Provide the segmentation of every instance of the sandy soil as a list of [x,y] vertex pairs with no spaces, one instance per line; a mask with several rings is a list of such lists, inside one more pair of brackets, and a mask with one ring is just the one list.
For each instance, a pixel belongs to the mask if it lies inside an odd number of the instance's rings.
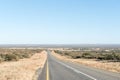
[[60,59],[61,60],[69,61],[74,62],[80,64],[82,64],[88,66],[94,67],[99,69],[108,70],[108,71],[120,73],[120,62],[111,62],[103,61],[99,61],[92,59],[70,59],[70,58],[66,56],[62,56],[58,54],[57,54],[53,51],[52,50],[52,55]]
[[6,62],[0,63],[0,80],[32,80],[34,75],[35,75],[36,70],[39,68],[43,68],[45,62],[47,57],[47,55],[45,51],[44,51],[40,53],[37,53],[30,58],[28,59],[22,59],[18,61],[14,62]]

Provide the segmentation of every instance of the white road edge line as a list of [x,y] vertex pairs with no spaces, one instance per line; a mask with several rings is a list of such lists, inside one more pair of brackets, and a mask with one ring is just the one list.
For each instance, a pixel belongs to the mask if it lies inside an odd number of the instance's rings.
[[78,70],[67,65],[61,62],[55,61],[57,62],[70,69],[77,73],[83,74],[84,75],[94,80],[98,80],[97,79],[89,75]]

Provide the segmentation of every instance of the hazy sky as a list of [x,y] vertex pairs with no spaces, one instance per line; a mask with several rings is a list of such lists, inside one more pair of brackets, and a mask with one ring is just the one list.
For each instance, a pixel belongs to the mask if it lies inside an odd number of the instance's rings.
[[95,43],[104,44],[115,44],[119,43],[120,45],[120,0],[0,0],[0,44],[82,44],[97,44]]

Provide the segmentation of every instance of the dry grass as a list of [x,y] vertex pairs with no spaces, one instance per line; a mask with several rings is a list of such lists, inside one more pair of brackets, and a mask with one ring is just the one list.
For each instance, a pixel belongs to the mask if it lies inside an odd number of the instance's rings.
[[46,52],[44,51],[40,53],[37,53],[30,58],[26,59],[22,59],[18,61],[14,62],[5,62],[0,64],[0,80],[32,80],[33,76],[38,68],[43,68],[43,66],[46,60],[47,56]]
[[97,68],[106,70],[114,72],[116,72],[120,73],[120,62],[113,62],[101,61],[97,61],[93,59],[94,60],[90,59],[92,60],[84,59],[76,59],[75,61],[75,59],[71,61],[78,63],[89,66]]
[[57,54],[53,51],[52,50],[52,55],[60,59],[61,60],[69,61],[81,64],[88,66],[94,67],[99,69],[108,70],[109,71],[116,72],[120,73],[120,62],[115,62],[101,61],[97,61],[94,59],[72,59],[66,56],[62,56],[58,54]]

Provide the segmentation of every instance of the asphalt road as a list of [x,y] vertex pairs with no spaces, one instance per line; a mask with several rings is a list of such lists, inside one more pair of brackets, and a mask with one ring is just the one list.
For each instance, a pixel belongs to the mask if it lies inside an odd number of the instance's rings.
[[52,56],[50,52],[48,50],[48,58],[46,62],[45,66],[41,74],[38,79],[39,80],[120,80],[120,74],[118,73],[114,73],[102,70],[101,70],[94,68],[90,67],[77,64],[70,62],[64,62],[59,60]]

